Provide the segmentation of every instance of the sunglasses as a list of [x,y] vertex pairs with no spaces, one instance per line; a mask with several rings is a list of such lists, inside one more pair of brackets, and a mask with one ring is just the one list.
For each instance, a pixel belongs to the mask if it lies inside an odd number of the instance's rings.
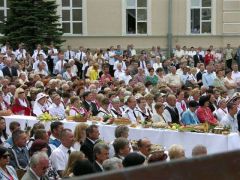
[[6,158],[10,157],[10,154],[6,154],[8,155],[3,155],[2,158],[4,159],[8,159]]

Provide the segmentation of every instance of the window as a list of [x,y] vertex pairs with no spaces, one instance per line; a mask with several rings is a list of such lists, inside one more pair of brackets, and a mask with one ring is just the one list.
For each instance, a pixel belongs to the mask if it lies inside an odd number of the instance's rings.
[[191,4],[190,8],[191,14],[191,31],[189,31],[193,34],[208,34],[212,33],[212,0],[191,0]]
[[2,31],[3,26],[3,22],[7,16],[8,11],[6,10],[8,10],[7,5],[7,0],[0,0],[0,31]]
[[148,7],[147,0],[126,0],[126,34],[147,34],[148,32],[148,22],[147,24],[148,16]]
[[82,4],[82,0],[62,0],[62,25],[63,33],[66,34],[82,34],[83,32],[83,23],[82,10],[83,12]]

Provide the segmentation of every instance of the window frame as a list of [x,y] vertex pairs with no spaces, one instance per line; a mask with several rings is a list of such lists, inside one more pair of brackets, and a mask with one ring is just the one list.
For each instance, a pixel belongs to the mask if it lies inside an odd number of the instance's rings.
[[[137,0],[135,0],[135,5],[133,6],[128,6],[127,4],[127,0],[122,0],[122,36],[147,36],[152,34],[151,19],[151,8],[152,0],[147,0],[147,7],[137,7]],[[127,33],[127,15],[127,9],[134,9],[136,13],[136,33],[133,34]],[[143,21],[143,20],[138,21],[137,17],[138,13],[138,12],[136,11],[140,9],[146,9],[147,13],[147,19]],[[146,22],[147,24],[147,33],[141,34],[137,32],[138,28],[137,24],[142,22]]]
[[[60,17],[61,21],[61,27],[63,27],[63,23],[70,23],[70,33],[63,33],[63,36],[83,36],[87,34],[87,25],[86,27],[87,22],[85,21],[87,21],[86,14],[86,0],[82,0],[82,7],[73,7],[72,2],[72,0],[70,0],[70,5],[66,7],[62,6],[62,1],[61,4],[61,8],[60,13],[61,19]],[[82,12],[82,17],[81,21],[74,21],[73,18],[73,10],[76,9],[83,11]],[[74,34],[73,31],[73,23],[81,23],[82,25],[82,33],[80,34],[78,33]],[[70,20],[68,21],[63,21],[63,10],[67,10],[70,11]]]
[[[187,0],[187,16],[186,35],[203,36],[216,35],[216,0],[212,0],[211,5],[211,7],[203,7],[202,4],[202,0],[200,6],[192,6],[191,4],[191,0]],[[191,10],[194,9],[199,9],[200,11],[200,33],[192,33],[191,30]],[[202,22],[211,22],[211,33],[202,33]],[[202,9],[210,9],[211,11],[211,20],[202,20]]]
[[[0,11],[4,11],[4,17],[7,18],[7,12],[9,8],[7,6],[7,0],[4,0],[4,6],[0,6]],[[3,36],[3,34],[0,34],[0,36]],[[2,23],[3,25],[3,23],[1,20],[0,23]]]

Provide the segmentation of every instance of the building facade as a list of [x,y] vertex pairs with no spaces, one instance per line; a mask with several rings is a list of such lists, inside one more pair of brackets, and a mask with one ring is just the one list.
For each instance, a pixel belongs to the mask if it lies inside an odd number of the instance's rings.
[[[201,46],[206,48],[211,44],[215,47],[225,47],[228,42],[234,47],[240,46],[240,0],[56,0],[58,7],[58,12],[64,33],[63,37],[66,41],[64,47],[70,45],[75,48],[81,45],[85,47],[94,48],[107,47],[118,44],[125,48],[129,44],[133,44],[138,48],[150,48],[159,44],[163,49],[177,44],[196,47]],[[7,0],[0,0],[0,20],[7,14],[6,5]]]

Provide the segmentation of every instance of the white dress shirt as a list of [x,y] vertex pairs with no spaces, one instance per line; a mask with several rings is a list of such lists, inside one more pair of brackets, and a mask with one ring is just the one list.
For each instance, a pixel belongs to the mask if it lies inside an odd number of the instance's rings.
[[114,65],[115,61],[114,55],[115,57],[115,51],[109,51],[109,63],[110,65]]
[[224,116],[227,115],[228,111],[227,108],[223,110],[224,109],[219,108],[215,111],[214,112],[214,113],[216,116],[219,122],[220,121],[221,121]]
[[70,50],[71,51],[67,50],[69,51],[64,52],[64,58],[65,60],[74,59],[75,57],[75,52]]
[[236,118],[235,120],[234,116],[233,118],[229,113],[225,115],[222,119],[220,123],[221,125],[226,126],[230,126],[230,131],[233,132],[238,132],[238,123]]
[[[60,171],[65,170],[68,160],[69,156],[68,151],[70,150],[61,144],[60,146],[53,151],[50,157],[50,162],[51,160],[52,166],[55,170],[56,168],[56,171]],[[73,149],[72,147],[70,148],[71,152],[75,151],[75,149]]]
[[140,117],[141,119],[141,115],[140,112],[135,110],[134,108],[134,110],[128,107],[124,112],[123,115],[123,117],[128,118],[133,124],[137,124],[138,122],[137,123],[137,118]]
[[37,61],[37,56],[38,54],[42,54],[44,59],[48,58],[47,57],[47,56],[43,50],[40,50],[38,53],[38,50],[34,50],[34,54],[33,52],[32,58],[36,61]]
[[84,60],[86,56],[85,52],[79,51],[80,52],[76,53],[75,58],[81,61],[83,61]]
[[17,49],[15,52],[15,56],[17,60],[20,60],[22,58],[26,58],[26,50],[24,49]]
[[118,59],[114,64],[114,68],[112,69],[117,70],[117,66],[119,63],[122,64],[122,71],[125,71],[126,69],[126,65],[124,61],[121,61],[121,63]]
[[114,78],[118,80],[119,80],[119,78],[125,74],[125,72],[121,70],[121,71],[117,69],[118,70],[115,70],[114,74]]
[[58,106],[54,103],[52,103],[49,108],[49,114],[53,116],[58,116],[64,118],[65,116],[65,111],[64,106],[61,102],[59,106]]
[[57,62],[54,69],[56,73],[62,74],[64,69],[64,64],[66,64],[66,62],[67,61],[63,60],[63,67],[62,66],[62,61],[61,60],[57,60],[59,61]]

